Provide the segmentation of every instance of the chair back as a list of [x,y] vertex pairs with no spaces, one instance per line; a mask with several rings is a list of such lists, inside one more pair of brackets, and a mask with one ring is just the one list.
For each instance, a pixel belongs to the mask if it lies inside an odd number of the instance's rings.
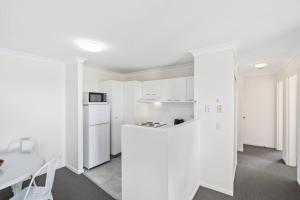
[[58,160],[57,158],[53,158],[50,160],[45,164],[34,174],[28,187],[26,193],[24,197],[24,200],[26,200],[28,196],[35,179],[38,176],[45,170],[46,170],[46,182],[44,187],[44,191],[39,195],[43,196],[48,194],[51,193],[51,192],[53,185],[55,174],[56,169],[56,165]]

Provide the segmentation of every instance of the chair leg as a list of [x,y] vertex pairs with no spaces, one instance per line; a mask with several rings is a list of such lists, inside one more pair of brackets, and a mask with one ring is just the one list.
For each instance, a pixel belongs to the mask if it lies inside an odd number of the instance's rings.
[[14,195],[15,195],[21,191],[22,190],[22,186],[23,182],[19,182],[21,183],[18,183],[12,186],[12,190]]

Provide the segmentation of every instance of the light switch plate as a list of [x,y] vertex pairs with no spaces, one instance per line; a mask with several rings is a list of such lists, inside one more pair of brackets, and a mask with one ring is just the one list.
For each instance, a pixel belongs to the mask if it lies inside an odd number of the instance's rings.
[[205,108],[205,112],[210,112],[210,105],[207,105],[206,103]]

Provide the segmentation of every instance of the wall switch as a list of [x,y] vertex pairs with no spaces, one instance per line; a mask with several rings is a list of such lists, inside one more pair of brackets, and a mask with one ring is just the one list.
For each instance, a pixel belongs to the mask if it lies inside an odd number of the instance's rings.
[[210,112],[210,105],[205,105],[205,112]]

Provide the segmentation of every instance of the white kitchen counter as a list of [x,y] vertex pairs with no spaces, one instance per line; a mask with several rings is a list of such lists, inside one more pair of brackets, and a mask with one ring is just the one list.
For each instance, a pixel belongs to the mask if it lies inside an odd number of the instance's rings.
[[200,141],[199,135],[200,127],[199,119],[174,126],[164,126],[157,128],[152,128],[133,125],[122,125],[122,200],[129,200],[192,200],[192,199],[199,186],[199,181],[200,149],[199,145]]

